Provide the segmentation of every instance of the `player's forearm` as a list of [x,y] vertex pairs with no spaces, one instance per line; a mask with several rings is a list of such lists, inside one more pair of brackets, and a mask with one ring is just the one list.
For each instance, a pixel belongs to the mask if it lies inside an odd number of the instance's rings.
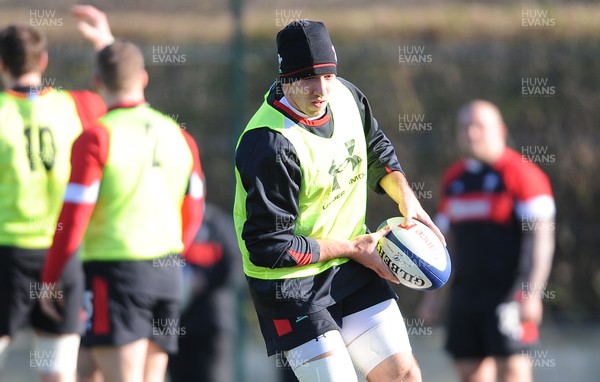
[[202,223],[204,212],[205,188],[203,173],[198,148],[194,138],[183,130],[181,130],[191,153],[193,161],[192,170],[189,179],[187,191],[183,201],[181,209],[182,217],[182,240],[184,245],[183,254],[189,248],[196,234]]
[[190,247],[202,223],[203,217],[203,199],[195,198],[186,195],[182,204],[182,241],[184,245],[183,253],[185,253]]
[[102,178],[103,168],[108,152],[108,130],[97,128],[88,128],[80,135],[73,144],[71,158],[71,173],[69,183],[66,188],[62,209],[58,221],[52,246],[47,256],[42,276],[42,282],[56,282],[60,276],[63,268],[70,256],[74,254],[82,240],[97,201]]
[[385,175],[380,181],[380,186],[384,189],[388,196],[398,204],[402,203],[411,195],[413,195],[413,192],[409,185],[407,180],[405,176],[402,172],[398,171],[394,171],[390,173]]
[[381,277],[394,283],[399,283],[397,277],[393,274],[388,266],[384,264],[376,249],[377,242],[390,231],[390,227],[385,227],[375,232],[358,236],[350,240],[343,240],[321,239],[317,240],[317,243],[320,247],[320,251],[321,255],[319,259],[320,262],[338,258],[349,258],[366,267],[374,271]]
[[74,203],[66,202],[63,206],[61,213],[59,217],[52,245],[47,255],[42,274],[42,283],[53,283],[57,282],[61,275],[64,267],[71,256],[75,253],[81,242],[87,228],[88,223],[94,209],[95,204],[87,203]]
[[348,240],[320,239],[316,239],[320,249],[319,262],[324,262],[332,259],[341,258],[352,258],[357,255],[358,249],[355,242]]
[[[386,234],[389,230],[387,227],[377,232],[369,234],[360,235],[350,240],[326,239],[317,239],[316,241],[319,246],[320,250],[319,262],[323,262],[329,260],[339,258],[349,258],[362,263],[362,258],[376,253],[375,247],[377,242],[380,237]],[[379,254],[374,257],[379,257]]]
[[[310,255],[311,260],[310,263],[319,262],[325,262],[332,259],[343,258],[357,259],[360,256],[370,251],[367,248],[369,243],[368,240],[365,244],[364,235],[352,240],[324,239],[317,239],[303,238],[306,240],[315,240],[318,247],[318,251],[313,251],[316,253]],[[277,265],[290,266],[290,262],[281,263],[281,256],[279,256],[279,261],[270,267],[280,267]],[[307,265],[303,263],[301,264],[292,264],[292,266],[301,265]],[[304,237],[297,236],[297,238],[302,238]],[[251,260],[253,257],[251,251]]]
[[522,250],[522,256],[531,258],[531,266],[527,278],[528,282],[527,289],[530,291],[537,291],[541,292],[546,288],[546,284],[550,273],[555,246],[554,223],[554,218],[542,219],[536,221],[536,225],[532,227],[523,235]]

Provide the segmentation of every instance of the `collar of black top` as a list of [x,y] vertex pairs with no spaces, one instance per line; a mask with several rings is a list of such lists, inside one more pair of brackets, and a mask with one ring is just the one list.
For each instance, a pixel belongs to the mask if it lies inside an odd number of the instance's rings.
[[289,24],[278,33],[276,38],[279,64],[279,74],[282,80],[294,81],[299,79],[316,75],[329,74],[337,74],[337,58],[335,50],[325,25],[321,22],[305,20],[298,20]]

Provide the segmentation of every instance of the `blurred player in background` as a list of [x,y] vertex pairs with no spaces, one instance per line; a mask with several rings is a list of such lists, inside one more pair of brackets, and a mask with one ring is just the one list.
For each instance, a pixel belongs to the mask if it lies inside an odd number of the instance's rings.
[[231,215],[212,203],[205,203],[203,223],[185,257],[187,267],[184,288],[184,305],[181,318],[181,326],[187,331],[179,339],[179,352],[169,358],[169,372],[172,382],[202,381],[207,382],[234,382],[235,362],[234,347],[236,339],[235,330],[238,313],[237,304],[237,294],[241,279],[241,258]]
[[[29,322],[35,330],[34,348],[30,361],[41,373],[42,380],[55,381],[74,381],[80,332],[82,332],[81,305],[84,284],[80,261],[74,258],[66,264],[64,276],[60,280],[64,293],[49,296],[57,305],[61,319],[59,323],[42,314],[38,303],[44,292],[39,281],[47,251],[51,244],[55,228],[60,231],[63,227],[56,224],[70,171],[71,145],[89,121],[102,116],[106,110],[103,101],[97,94],[87,91],[65,91],[44,85],[43,74],[49,62],[45,37],[39,30],[24,26],[12,25],[0,31],[0,73],[5,90],[0,93],[0,373],[7,354],[7,347],[11,338]],[[99,50],[112,35],[106,27],[95,39],[95,45]]]
[[[436,220],[442,231],[451,233],[454,279],[452,284],[447,329],[447,349],[453,357],[462,381],[496,381],[497,374],[501,381],[532,381],[531,364],[526,352],[536,342],[538,335],[537,327],[542,321],[542,299],[551,267],[554,248],[554,224],[555,206],[549,179],[540,168],[506,145],[508,133],[498,107],[486,101],[476,100],[462,107],[458,113],[458,144],[466,157],[450,167],[443,177],[440,210]],[[424,318],[430,321],[435,319],[440,304],[438,292],[427,293],[419,311]]]
[[[180,290],[181,253],[189,246],[202,220],[203,184],[197,148],[193,138],[187,134],[171,119],[151,108],[145,101],[144,92],[148,79],[141,50],[131,43],[116,41],[97,54],[95,82],[108,108],[107,114],[87,129],[73,144],[71,174],[58,224],[62,224],[62,231],[57,230],[42,275],[42,281],[52,288],[64,270],[64,266],[78,248],[84,264],[86,287],[92,294],[92,310],[83,344],[90,347],[105,381],[163,381],[169,354],[177,350]],[[49,316],[57,318],[55,307],[46,300],[42,300],[43,309]]]
[[375,248],[377,241],[389,231],[389,227],[367,235],[365,224],[367,186],[381,194],[386,193],[396,202],[408,225],[416,217],[438,231],[410,188],[391,144],[379,128],[366,97],[350,82],[337,77],[337,57],[326,27],[320,22],[304,20],[290,24],[277,34],[280,79],[267,92],[264,102],[248,124],[239,140],[236,152],[236,191],[234,217],[246,275],[268,353],[290,364],[299,381],[357,381],[356,370],[370,381],[421,380],[419,366],[414,358],[402,317],[395,300],[396,296],[385,280],[399,282],[380,258]]

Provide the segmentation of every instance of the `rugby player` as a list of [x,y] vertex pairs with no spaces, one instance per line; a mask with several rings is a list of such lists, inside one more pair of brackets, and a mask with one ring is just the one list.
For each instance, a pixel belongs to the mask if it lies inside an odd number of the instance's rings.
[[[164,379],[169,353],[177,352],[177,345],[182,261],[180,255],[190,244],[202,221],[203,181],[197,147],[192,137],[186,133],[171,119],[150,107],[145,101],[144,90],[148,82],[143,56],[138,47],[129,42],[117,41],[98,52],[94,80],[108,108],[107,114],[87,129],[73,144],[71,177],[67,186],[59,222],[64,229],[57,230],[42,275],[42,282],[52,288],[65,271],[64,266],[78,249],[84,265],[87,289],[91,292],[92,311],[82,343],[90,349],[105,381],[156,381]],[[55,307],[44,299],[41,304],[47,314],[58,319]]]
[[[34,345],[30,362],[40,373],[42,380],[53,381],[74,381],[80,334],[83,328],[80,311],[84,282],[80,263],[75,257],[66,264],[64,276],[59,280],[63,285],[63,293],[46,296],[59,306],[60,321],[54,321],[41,312],[38,300],[46,293],[39,281],[47,251],[51,244],[70,171],[71,145],[89,121],[102,116],[107,109],[98,95],[89,91],[68,91],[44,85],[43,74],[49,63],[46,36],[39,30],[25,26],[11,25],[0,31],[0,73],[5,90],[0,94],[0,374],[7,354],[7,346],[17,331],[29,323],[34,329]],[[113,37],[107,26],[93,38],[95,47],[101,48]]]
[[[497,106],[485,100],[475,100],[463,106],[457,115],[457,137],[459,146],[465,157],[448,168],[442,179],[442,197],[436,221],[442,230],[451,234],[453,247],[451,251],[455,271],[454,280],[451,284],[446,348],[452,356],[462,381],[532,381],[531,361],[527,355],[538,339],[538,326],[542,320],[546,284],[551,268],[554,246],[554,227],[555,205],[549,177],[526,157],[507,146],[508,131]],[[429,321],[434,321],[441,302],[439,293],[435,291],[426,295],[419,311]]]
[[409,224],[416,218],[429,225],[443,238],[411,190],[390,142],[378,125],[366,96],[349,81],[337,77],[337,56],[325,24],[304,19],[290,24],[277,34],[279,78],[266,93],[263,103],[248,124],[238,142],[236,153],[236,191],[234,218],[246,276],[268,353],[289,364],[300,381],[357,381],[357,373],[371,381],[421,381],[421,376],[394,293],[386,281],[399,282],[378,256],[375,246],[378,240],[389,231],[389,226],[375,233],[367,233],[365,222],[368,187],[381,194],[386,193],[397,205]]

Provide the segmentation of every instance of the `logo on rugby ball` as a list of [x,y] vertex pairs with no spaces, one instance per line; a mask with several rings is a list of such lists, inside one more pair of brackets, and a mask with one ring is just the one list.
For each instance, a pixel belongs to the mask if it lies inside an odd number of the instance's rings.
[[432,290],[441,287],[448,281],[451,271],[450,258],[446,248],[432,230],[422,223],[417,221],[409,227],[404,226],[404,217],[390,218],[382,223],[378,229],[388,225],[392,228],[390,232],[378,241],[377,250],[383,261],[398,278],[400,283],[413,289],[424,290]]

